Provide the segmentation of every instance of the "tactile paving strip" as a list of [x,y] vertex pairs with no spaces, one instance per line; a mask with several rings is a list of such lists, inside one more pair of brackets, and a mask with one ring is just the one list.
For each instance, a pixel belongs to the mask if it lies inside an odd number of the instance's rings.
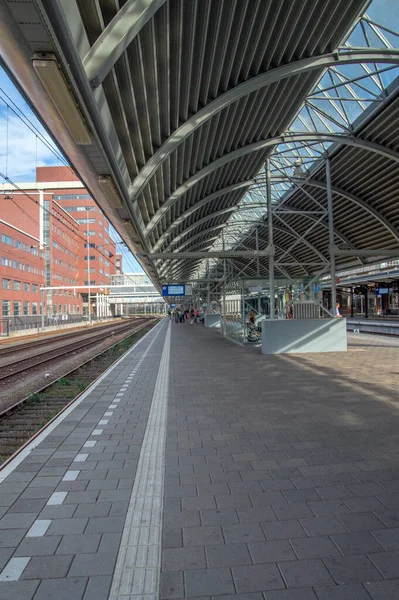
[[162,355],[153,397],[131,497],[111,589],[110,600],[156,600],[159,596],[159,591],[161,560],[161,544],[164,480],[168,382],[170,353],[170,323]]

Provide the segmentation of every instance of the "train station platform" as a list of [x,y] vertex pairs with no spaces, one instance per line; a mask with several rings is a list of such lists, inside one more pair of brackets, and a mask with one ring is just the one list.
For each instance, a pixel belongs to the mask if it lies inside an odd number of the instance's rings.
[[255,347],[242,348],[224,339],[217,330],[163,321],[144,337],[29,446],[0,475],[0,600],[177,600],[181,599],[272,600],[397,600],[399,596],[399,477],[398,340],[364,336],[351,338],[348,353],[264,356]]

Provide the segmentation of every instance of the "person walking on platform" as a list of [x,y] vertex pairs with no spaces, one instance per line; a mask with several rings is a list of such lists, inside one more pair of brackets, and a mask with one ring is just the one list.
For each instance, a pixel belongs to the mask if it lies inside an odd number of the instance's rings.
[[175,323],[179,323],[179,311],[176,307],[175,312]]

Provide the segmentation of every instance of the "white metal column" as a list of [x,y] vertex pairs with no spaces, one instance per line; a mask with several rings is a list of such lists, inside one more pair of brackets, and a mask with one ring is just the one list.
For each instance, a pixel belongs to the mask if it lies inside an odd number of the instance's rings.
[[336,269],[335,262],[334,239],[333,207],[332,187],[331,176],[331,167],[330,160],[327,156],[326,163],[326,176],[327,192],[328,214],[329,238],[330,271],[331,275],[331,314],[334,318],[336,315]]
[[272,204],[271,184],[270,165],[269,159],[266,159],[266,188],[267,206],[268,228],[268,243],[271,250],[269,257],[269,280],[270,302],[270,319],[275,319],[275,293],[274,270],[274,260],[273,229]]

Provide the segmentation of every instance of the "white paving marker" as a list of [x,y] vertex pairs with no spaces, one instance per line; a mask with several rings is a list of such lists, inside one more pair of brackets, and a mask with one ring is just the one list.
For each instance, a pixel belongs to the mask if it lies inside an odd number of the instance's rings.
[[108,424],[109,420],[107,419],[104,419],[100,420],[98,424],[100,425],[104,425]]
[[108,411],[104,413],[104,416],[112,416],[113,414],[113,412],[112,411]]
[[11,558],[4,569],[0,575],[0,582],[14,581],[18,581],[29,562],[32,557],[19,557],[17,558]]
[[113,404],[110,404],[108,408],[112,409],[117,408],[117,406]]
[[79,470],[69,470],[71,471],[67,471],[62,479],[62,481],[75,481],[77,478],[80,472]]
[[84,443],[83,447],[94,447],[96,445],[97,441],[98,440],[89,440]]
[[94,429],[92,433],[92,435],[101,435],[103,433],[103,429]]
[[50,497],[46,504],[47,505],[49,506],[54,505],[61,505],[66,497],[68,492],[54,492]]
[[77,454],[74,460],[74,462],[84,462],[88,458],[89,454]]
[[161,560],[161,544],[165,457],[167,406],[170,352],[170,324],[167,331],[149,415],[126,519],[110,594],[109,600],[156,600],[159,596]]
[[26,537],[40,537],[44,536],[50,526],[52,522],[52,520],[36,520],[32,525],[26,534]]

